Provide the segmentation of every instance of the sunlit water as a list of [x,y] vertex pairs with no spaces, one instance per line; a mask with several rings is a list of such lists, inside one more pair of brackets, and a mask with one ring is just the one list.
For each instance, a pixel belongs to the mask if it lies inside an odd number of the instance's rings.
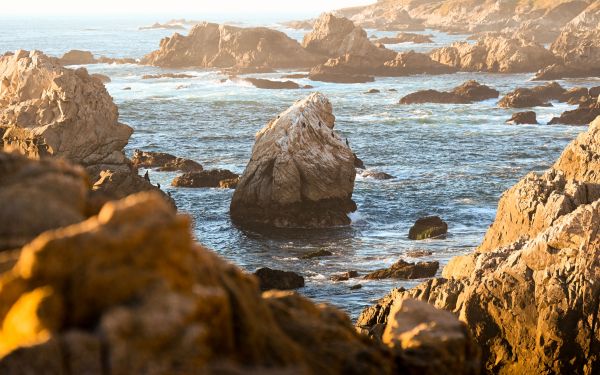
[[[336,283],[329,280],[331,275],[355,269],[361,274],[390,265],[400,258],[417,261],[406,256],[407,250],[428,249],[434,254],[420,260],[439,260],[443,266],[452,256],[469,252],[479,243],[493,219],[500,194],[528,172],[547,169],[569,141],[586,128],[565,126],[511,126],[504,123],[516,111],[497,108],[495,99],[468,105],[398,105],[398,99],[412,91],[430,88],[446,90],[473,78],[505,93],[519,86],[531,86],[530,75],[468,74],[382,78],[368,84],[330,84],[298,79],[297,83],[314,85],[312,90],[262,90],[237,82],[220,82],[225,76],[211,70],[186,70],[182,72],[194,75],[192,79],[141,80],[141,75],[163,73],[168,70],[136,65],[91,65],[89,72],[107,74],[113,81],[106,86],[119,107],[121,120],[136,129],[126,150],[130,155],[135,148],[170,153],[200,161],[205,168],[226,168],[241,174],[248,161],[256,132],[295,101],[317,89],[327,95],[333,104],[337,129],[370,169],[384,171],[396,177],[391,180],[379,181],[357,177],[354,198],[359,208],[350,227],[329,230],[279,232],[270,236],[241,230],[232,225],[227,211],[233,191],[217,189],[177,189],[169,186],[176,173],[150,172],[151,179],[173,195],[180,210],[193,216],[196,239],[231,261],[250,271],[262,266],[295,271],[305,276],[307,285],[300,292],[317,300],[333,303],[355,316],[363,308],[395,287],[416,285],[419,281],[365,281],[358,279]],[[38,19],[2,19],[0,26],[0,51],[35,48],[56,56],[74,48],[89,50],[99,55],[139,58],[157,47],[160,39],[174,32],[167,30],[137,30],[141,26],[165,18],[140,19],[68,19],[57,21]],[[417,218],[437,214],[449,223],[448,239],[414,242],[407,239],[408,230]],[[389,46],[400,51],[413,49],[423,51],[465,38],[427,30],[434,38],[434,43],[422,45],[407,43]],[[536,109],[540,123],[545,123],[571,106],[556,103],[554,107]],[[300,260],[301,255],[319,249],[331,250],[334,256],[310,260]],[[600,85],[598,81],[562,81],[565,87]],[[301,39],[304,31],[284,30],[294,38]],[[259,75],[276,80],[285,72]],[[364,94],[370,88],[380,89],[381,94]],[[369,31],[369,35],[387,36],[395,34]],[[357,283],[363,284],[363,289],[349,290]],[[265,20],[265,24],[277,27],[273,20]]]

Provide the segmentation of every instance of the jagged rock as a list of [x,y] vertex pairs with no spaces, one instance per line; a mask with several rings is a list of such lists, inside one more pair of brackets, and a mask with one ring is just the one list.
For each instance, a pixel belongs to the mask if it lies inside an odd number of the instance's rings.
[[194,67],[213,68],[223,68],[262,71],[277,68],[296,68],[312,66],[322,61],[321,57],[314,55],[303,49],[301,45],[281,32],[262,27],[250,28],[243,28],[226,25],[220,25],[212,23],[202,23],[193,27],[187,37],[176,33],[171,38],[165,38],[161,40],[159,49],[147,55],[142,59],[142,63],[156,66],[172,68]]
[[394,37],[386,37],[374,40],[375,43],[392,44],[396,44],[410,42],[417,44],[429,43],[433,43],[432,35],[427,35],[412,33],[400,32]]
[[506,121],[507,123],[516,124],[538,124],[536,116],[536,113],[533,111],[525,111],[523,112],[518,112],[513,114],[510,119]]
[[87,214],[87,198],[89,187],[87,177],[81,168],[68,165],[60,161],[48,160],[34,161],[16,153],[7,153],[0,151],[0,219],[0,251],[19,248],[41,233],[47,230],[69,225],[83,220]]
[[230,212],[233,222],[244,225],[263,225],[279,227],[326,227],[350,224],[347,214],[356,210],[356,204],[351,200],[356,172],[354,165],[355,157],[349,146],[333,131],[335,117],[332,112],[332,106],[328,99],[320,93],[314,93],[306,98],[297,102],[274,119],[257,134],[251,157],[232,198]]
[[600,73],[600,68],[592,67],[585,67],[574,65],[566,65],[561,63],[559,64],[553,64],[544,68],[539,70],[535,75],[533,79],[534,81],[541,80],[552,80],[568,78],[578,78],[597,77]]
[[358,284],[350,286],[350,290],[358,290],[362,288],[362,284]]
[[412,51],[398,53],[394,59],[385,62],[383,68],[378,69],[377,75],[386,76],[404,76],[420,74],[427,74],[431,75],[448,74],[456,72],[456,68],[448,66],[433,60],[431,57],[426,54]]
[[510,39],[503,36],[496,36],[488,35],[481,38],[474,45],[467,42],[458,42],[449,47],[442,47],[431,52],[430,56],[433,60],[463,71],[481,71],[507,73],[515,73],[534,72],[556,62],[554,55],[539,44],[519,39]]
[[480,370],[480,349],[473,343],[469,330],[466,325],[449,312],[437,309],[428,303],[408,298],[395,301],[391,308],[386,326],[382,336],[382,342],[393,349],[398,349],[400,358],[406,363],[410,363],[413,368],[418,369],[417,373],[432,375],[447,373],[448,374],[478,374]]
[[239,177],[221,180],[219,182],[219,188],[230,189],[235,189],[239,183],[240,178]]
[[555,124],[583,125],[589,124],[598,116],[600,116],[600,101],[596,102],[592,100],[593,101],[585,101],[579,105],[577,109],[573,110],[569,110],[562,113],[560,117],[554,117],[549,123],[550,125]]
[[58,59],[59,63],[63,65],[80,65],[95,64],[96,61],[92,53],[88,51],[76,50],[71,50],[63,55],[62,57]]
[[131,160],[135,168],[144,168],[148,169],[155,168],[161,171],[172,171],[193,172],[202,171],[203,169],[202,165],[192,160],[178,157],[167,153],[144,151],[136,149]]
[[377,180],[383,180],[392,179],[395,177],[391,175],[384,172],[369,170],[367,170],[362,173],[362,177],[367,178],[371,178]]
[[111,80],[109,76],[97,73],[93,74],[91,74],[91,78],[92,77],[99,80],[101,82],[105,84],[106,83],[110,83],[111,81]]
[[505,108],[523,108],[539,106],[552,106],[547,102],[550,100],[560,100],[566,90],[556,82],[552,82],[545,85],[531,88],[518,88],[507,94],[499,101],[498,106]]
[[378,2],[370,6],[362,7],[355,7],[339,10],[334,13],[338,15],[349,18],[354,22],[359,25],[366,28],[372,28],[380,30],[388,30],[392,31],[403,30],[422,30],[423,26],[420,20],[413,19],[399,2],[385,2],[382,8],[382,2]]
[[328,256],[332,256],[333,254],[332,252],[327,250],[322,249],[320,250],[314,251],[306,254],[300,257],[300,259],[310,259]]
[[417,279],[431,277],[435,276],[436,273],[439,268],[439,261],[410,263],[401,259],[395,263],[390,267],[386,269],[381,269],[370,273],[363,278],[373,280],[393,278],[396,279]]
[[408,238],[412,240],[421,240],[431,238],[439,238],[445,236],[447,233],[448,225],[440,217],[436,216],[430,216],[418,219],[413,226],[409,230]]
[[598,98],[600,95],[600,86],[595,86],[590,88],[589,89],[589,95],[593,98]]
[[243,80],[250,83],[254,86],[261,89],[298,89],[301,87],[297,83],[288,80],[286,81],[276,81],[264,79],[252,78],[246,78]]
[[183,79],[194,78],[194,76],[193,75],[178,73],[163,73],[161,74],[147,75],[143,75],[142,78],[143,80],[152,79],[170,78],[175,79]]
[[175,187],[197,188],[216,187],[220,187],[221,182],[225,183],[224,181],[238,178],[238,175],[230,171],[222,169],[215,169],[211,170],[205,170],[194,172],[189,172],[177,177],[173,180],[171,185]]
[[270,290],[274,289],[283,290],[289,290],[301,288],[305,286],[304,278],[296,273],[288,271],[275,270],[265,267],[255,270],[254,275],[259,279],[260,289],[263,290]]
[[499,92],[485,85],[480,84],[474,80],[470,80],[448,92],[441,92],[433,89],[419,91],[410,94],[400,99],[400,104],[433,103],[467,104],[472,102],[495,98],[499,97]]
[[354,153],[353,155],[354,157],[354,167],[358,169],[365,169],[365,166],[363,161]]

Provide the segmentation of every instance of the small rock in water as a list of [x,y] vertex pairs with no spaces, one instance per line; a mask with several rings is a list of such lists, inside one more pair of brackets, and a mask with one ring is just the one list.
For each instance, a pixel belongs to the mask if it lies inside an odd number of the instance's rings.
[[304,287],[305,283],[303,277],[294,272],[288,271],[276,270],[265,267],[255,270],[254,275],[259,279],[261,291],[274,289],[283,290],[290,290]]
[[240,176],[230,171],[222,169],[215,169],[213,170],[205,170],[197,172],[189,172],[177,177],[172,181],[171,185],[175,187],[201,188],[204,187],[220,187],[222,181],[227,180],[236,179]]
[[406,255],[413,258],[417,258],[422,257],[429,256],[433,254],[433,252],[428,250],[411,250],[406,252]]
[[345,273],[331,276],[331,280],[334,281],[338,282],[339,281],[346,281],[350,279],[351,278],[355,278],[359,276],[358,272],[353,270],[352,270]]
[[362,288],[362,285],[361,284],[357,284],[352,286],[351,285],[350,290],[357,290]]
[[365,279],[375,279],[375,280],[392,278],[397,279],[415,279],[431,277],[435,276],[436,273],[439,268],[439,262],[436,261],[428,262],[410,263],[403,260],[400,260],[393,264],[390,268],[377,270],[365,276]]
[[373,171],[366,171],[361,175],[365,178],[370,178],[378,180],[383,180],[392,179],[395,177],[391,175],[383,172]]
[[414,225],[410,228],[408,236],[410,240],[421,240],[431,238],[440,238],[444,237],[447,233],[448,225],[440,217],[436,216],[428,216],[417,220]]
[[125,87],[121,90],[131,90],[131,87]]
[[376,89],[371,89],[367,91],[366,94],[371,94],[380,93],[380,90]]
[[526,111],[524,112],[520,112],[514,113],[510,119],[506,121],[506,123],[515,124],[538,124],[536,116],[536,113],[533,111]]
[[332,256],[333,254],[332,252],[327,250],[322,249],[320,250],[311,252],[301,256],[301,259],[311,259],[319,257]]
[[365,167],[364,163],[361,159],[357,157],[357,156],[354,152],[354,167],[360,169],[365,169]]

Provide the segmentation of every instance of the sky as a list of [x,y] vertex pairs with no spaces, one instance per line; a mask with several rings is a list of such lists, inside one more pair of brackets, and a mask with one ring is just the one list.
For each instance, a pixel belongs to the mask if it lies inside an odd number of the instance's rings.
[[277,0],[222,0],[218,1],[212,0],[106,0],[96,1],[74,0],[2,0],[2,11],[5,15],[16,14],[66,15],[71,14],[113,14],[117,15],[134,14],[159,14],[180,15],[188,18],[193,15],[233,13],[262,14],[288,14],[296,12],[300,14],[319,13],[325,11],[347,7],[374,3],[376,0],[303,0],[299,1]]

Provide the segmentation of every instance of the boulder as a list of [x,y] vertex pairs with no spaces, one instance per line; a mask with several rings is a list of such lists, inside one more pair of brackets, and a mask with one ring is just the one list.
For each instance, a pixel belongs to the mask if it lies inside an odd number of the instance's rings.
[[507,123],[514,124],[538,124],[536,116],[536,113],[533,111],[525,111],[523,112],[518,112],[513,114],[510,119],[506,121]]
[[506,73],[515,73],[534,72],[556,62],[554,55],[539,44],[521,39],[513,39],[502,36],[487,35],[481,38],[474,44],[466,42],[457,42],[448,47],[442,47],[431,52],[430,56],[433,60],[463,71],[480,71]]
[[298,89],[301,87],[297,83],[288,80],[286,81],[276,81],[264,79],[252,78],[245,78],[244,81],[251,83],[255,87],[262,89]]
[[553,117],[549,123],[550,125],[555,124],[582,125],[587,125],[591,123],[597,116],[600,116],[600,102],[592,101],[585,101],[580,104],[577,109],[571,110],[566,111],[562,113],[560,117]]
[[87,216],[87,201],[89,186],[86,175],[82,168],[69,165],[63,162],[48,159],[37,161],[29,159],[17,153],[7,153],[0,151],[0,223],[0,251],[19,248],[44,231],[80,222]]
[[240,178],[239,177],[220,180],[219,183],[219,188],[230,189],[235,189],[239,183]]
[[238,178],[238,175],[228,170],[222,169],[213,169],[211,170],[204,170],[184,173],[183,175],[177,177],[172,181],[171,185],[175,187],[196,188],[209,188],[220,187],[221,183],[225,184],[225,180],[229,180]]
[[384,172],[377,171],[371,170],[366,170],[362,173],[362,177],[367,178],[371,178],[377,180],[383,180],[392,179],[395,177],[391,175]]
[[448,92],[441,92],[433,89],[419,91],[408,95],[400,99],[400,104],[433,103],[462,104],[466,104],[478,101],[495,98],[499,97],[499,92],[485,85],[480,84],[474,80],[470,80]]
[[146,151],[136,149],[131,160],[135,168],[157,169],[160,171],[171,171],[194,172],[202,171],[203,169],[202,165],[192,160],[178,157],[167,153]]
[[448,225],[440,217],[436,216],[429,216],[418,219],[413,226],[409,230],[408,238],[412,240],[421,240],[431,238],[443,238],[447,233]]
[[551,100],[560,100],[564,94],[566,90],[556,82],[552,82],[545,85],[531,88],[518,88],[507,94],[499,101],[498,106],[505,108],[523,108],[539,106],[552,106],[548,102]]
[[65,53],[62,57],[57,60],[62,65],[80,65],[95,64],[96,60],[91,52],[87,51],[77,50],[70,50],[69,52]]
[[583,97],[589,97],[589,92],[588,88],[584,87],[575,87],[565,91],[561,96],[559,100],[562,102],[569,102],[578,101]]
[[439,262],[435,261],[427,262],[410,263],[401,259],[395,263],[390,267],[386,269],[380,269],[370,273],[363,278],[368,279],[375,280],[392,278],[395,279],[416,279],[432,277],[434,276],[439,268]]
[[319,93],[313,93],[305,99],[298,101],[258,132],[250,160],[233,195],[230,210],[232,220],[241,225],[262,225],[278,227],[303,227],[318,228],[350,224],[347,214],[356,210],[356,204],[351,200],[356,172],[354,165],[355,156],[346,142],[334,132],[335,117],[332,112],[332,105],[326,97]]
[[281,290],[289,290],[301,288],[305,286],[304,278],[300,275],[294,272],[270,269],[266,266],[255,271],[253,275],[258,278],[261,291],[274,289]]
[[188,67],[241,69],[245,71],[262,71],[280,68],[296,68],[309,67],[323,61],[322,57],[314,55],[306,50],[296,41],[290,38],[282,32],[262,27],[246,28],[204,22],[193,27],[186,36],[176,33],[171,37],[162,39],[159,49],[147,55],[142,59],[142,63],[167,68],[183,68]]

